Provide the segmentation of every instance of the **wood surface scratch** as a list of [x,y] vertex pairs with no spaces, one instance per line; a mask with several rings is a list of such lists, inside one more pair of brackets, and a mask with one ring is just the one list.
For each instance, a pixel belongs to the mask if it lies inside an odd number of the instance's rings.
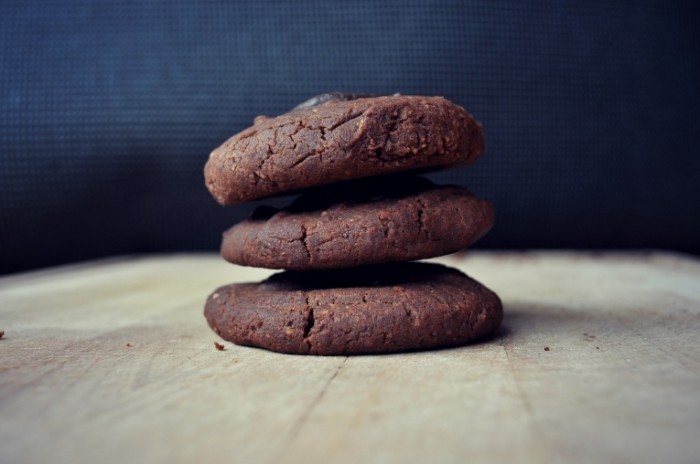
[[349,357],[346,356],[333,372],[311,403],[304,409],[304,411],[293,426],[291,430],[291,435],[283,455],[285,455],[288,449],[292,447],[295,441],[304,428],[309,418],[318,405],[320,404],[327,392],[332,382],[334,381],[348,361]]

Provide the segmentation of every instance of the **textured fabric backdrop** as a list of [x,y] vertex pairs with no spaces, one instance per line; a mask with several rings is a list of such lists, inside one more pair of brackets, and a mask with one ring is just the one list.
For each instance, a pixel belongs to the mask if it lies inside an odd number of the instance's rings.
[[547,247],[606,248],[653,247],[700,253],[700,211],[697,187],[700,179],[700,10],[696,1],[581,2],[483,1],[228,2],[44,0],[1,1],[0,7],[0,273],[123,253],[217,249],[221,231],[248,214],[254,205],[218,207],[204,189],[201,171],[209,152],[232,134],[248,126],[256,114],[278,114],[316,93],[336,90],[383,93],[442,95],[465,107],[484,123],[487,140],[486,153],[477,165],[431,176],[438,181],[463,184],[496,204],[497,224],[479,248]]

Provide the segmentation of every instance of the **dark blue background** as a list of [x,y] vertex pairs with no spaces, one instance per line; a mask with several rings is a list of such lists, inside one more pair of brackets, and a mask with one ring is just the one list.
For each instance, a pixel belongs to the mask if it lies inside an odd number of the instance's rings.
[[700,253],[700,211],[697,186],[700,179],[700,10],[696,1],[578,2],[487,1],[451,2],[417,1],[292,2],[76,1],[65,2],[25,0],[0,3],[0,273],[121,253],[216,249],[221,231],[248,214],[253,204],[224,208],[217,206],[204,189],[201,171],[209,152],[232,134],[248,126],[256,114],[278,114],[316,93],[336,90],[383,93],[442,95],[466,107],[484,124],[487,140],[486,154],[477,165],[432,176],[436,180],[463,184],[495,203],[498,223],[479,247],[663,248]]

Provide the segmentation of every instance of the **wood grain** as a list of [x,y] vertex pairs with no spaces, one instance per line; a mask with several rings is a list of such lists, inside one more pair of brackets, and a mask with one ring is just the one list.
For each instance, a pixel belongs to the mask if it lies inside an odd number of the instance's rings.
[[204,298],[216,287],[227,282],[259,280],[271,272],[229,265],[211,254],[121,258],[1,278],[0,286],[0,378],[0,462],[234,462],[345,463],[368,462],[698,462],[700,443],[700,261],[689,257],[660,253],[620,254],[530,253],[474,253],[436,260],[459,267],[500,294],[507,310],[503,326],[492,340],[457,349],[383,356],[313,357],[282,355],[225,343],[225,351],[215,350],[216,335],[207,328],[202,313]]

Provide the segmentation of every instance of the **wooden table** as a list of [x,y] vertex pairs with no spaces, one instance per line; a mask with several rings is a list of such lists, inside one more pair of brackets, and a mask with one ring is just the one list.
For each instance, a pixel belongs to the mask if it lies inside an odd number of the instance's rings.
[[531,252],[527,253],[481,253],[443,258],[494,289],[504,300],[506,316],[499,334],[489,341],[458,349],[384,356],[314,357],[282,355],[225,343],[225,351],[215,350],[216,337],[203,320],[202,307],[206,295],[221,283],[261,279],[270,271],[235,267],[210,254],[122,258],[0,278],[0,379],[0,462],[85,462],[269,462],[310,463],[431,462],[620,462],[641,463],[700,462],[700,260],[665,253],[589,254]]

